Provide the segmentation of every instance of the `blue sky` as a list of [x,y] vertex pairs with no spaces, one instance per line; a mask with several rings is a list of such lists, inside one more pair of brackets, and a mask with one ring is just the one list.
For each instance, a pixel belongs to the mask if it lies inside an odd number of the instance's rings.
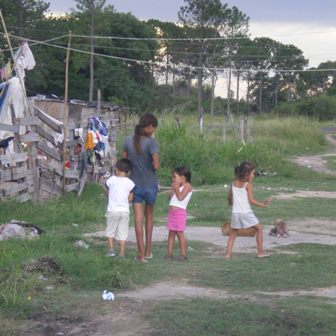
[[[323,25],[335,25],[336,1],[334,0],[247,0],[229,0],[222,3],[226,2],[231,6],[236,6],[251,18],[251,21],[299,22],[304,23],[311,23]],[[131,12],[139,18],[143,19],[156,18],[162,20],[173,21],[177,21],[177,13],[179,9],[184,2],[183,0],[107,0],[106,3],[114,6],[118,11],[127,12]],[[51,11],[63,12],[75,7],[76,3],[74,0],[49,0]]]
[[[316,66],[320,63],[327,60],[336,60],[336,26],[336,0],[229,0],[224,2],[228,3],[230,7],[235,6],[250,17],[250,29],[251,37],[266,36],[286,44],[293,44],[300,48],[310,61],[310,66]],[[177,13],[184,2],[183,0],[107,0],[106,3],[114,6],[117,11],[122,12],[130,12],[138,18],[145,20],[150,18],[154,18],[165,21],[177,21]],[[76,6],[76,0],[49,0],[51,11],[59,13],[68,11]]]

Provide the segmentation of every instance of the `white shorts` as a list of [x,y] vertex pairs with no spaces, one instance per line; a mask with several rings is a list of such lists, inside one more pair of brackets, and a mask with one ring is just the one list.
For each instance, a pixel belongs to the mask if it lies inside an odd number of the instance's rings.
[[107,220],[106,236],[109,238],[114,238],[117,240],[123,240],[121,241],[127,240],[128,235],[129,221],[129,213],[127,212],[112,212],[108,211],[105,216],[106,216]]
[[232,213],[231,222],[231,227],[235,229],[240,229],[252,227],[260,223],[259,222],[259,221],[252,211],[247,213]]

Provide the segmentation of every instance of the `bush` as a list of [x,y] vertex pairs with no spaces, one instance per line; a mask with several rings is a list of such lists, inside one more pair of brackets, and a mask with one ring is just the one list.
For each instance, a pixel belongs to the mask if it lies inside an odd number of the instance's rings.
[[312,97],[295,102],[291,103],[282,103],[274,108],[273,112],[280,116],[293,115],[306,116],[316,118],[321,121],[332,120],[336,118],[336,97],[320,96],[318,97]]
[[195,185],[223,183],[232,179],[234,167],[243,161],[251,161],[257,165],[257,169],[272,173],[276,172],[280,175],[290,177],[298,177],[298,167],[287,161],[287,156],[313,153],[323,150],[325,143],[324,137],[320,130],[321,124],[317,121],[302,117],[294,117],[284,118],[269,117],[255,119],[253,127],[253,142],[245,145],[241,142],[228,141],[224,143],[220,135],[211,130],[208,137],[198,135],[190,122],[190,117],[179,129],[172,123],[161,123],[157,133],[157,138],[160,144],[160,155],[161,167],[159,171],[160,183],[164,185],[170,184],[171,172],[174,167],[182,165],[188,166],[192,172],[192,180]]

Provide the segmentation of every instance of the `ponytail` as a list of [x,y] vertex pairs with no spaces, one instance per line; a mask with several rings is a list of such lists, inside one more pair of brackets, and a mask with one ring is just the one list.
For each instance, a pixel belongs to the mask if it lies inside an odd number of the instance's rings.
[[151,114],[148,113],[140,117],[139,123],[135,126],[134,133],[133,141],[135,150],[138,155],[142,154],[142,149],[140,144],[141,138],[141,136],[144,136],[144,128],[151,125],[156,128],[158,124],[158,122],[155,116]]

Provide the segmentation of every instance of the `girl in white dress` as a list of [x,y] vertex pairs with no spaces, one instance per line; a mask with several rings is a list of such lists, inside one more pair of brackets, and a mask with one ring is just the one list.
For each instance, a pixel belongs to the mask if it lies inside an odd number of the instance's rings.
[[234,242],[238,234],[238,229],[253,227],[256,229],[257,257],[262,258],[270,256],[263,251],[263,228],[259,221],[254,214],[251,208],[251,204],[259,207],[266,208],[271,202],[271,198],[267,199],[263,202],[260,202],[255,199],[253,195],[253,187],[252,182],[255,176],[255,164],[248,162],[244,162],[235,168],[235,179],[228,193],[228,200],[230,205],[232,206],[231,229],[229,235],[227,246],[226,258],[231,260]]

